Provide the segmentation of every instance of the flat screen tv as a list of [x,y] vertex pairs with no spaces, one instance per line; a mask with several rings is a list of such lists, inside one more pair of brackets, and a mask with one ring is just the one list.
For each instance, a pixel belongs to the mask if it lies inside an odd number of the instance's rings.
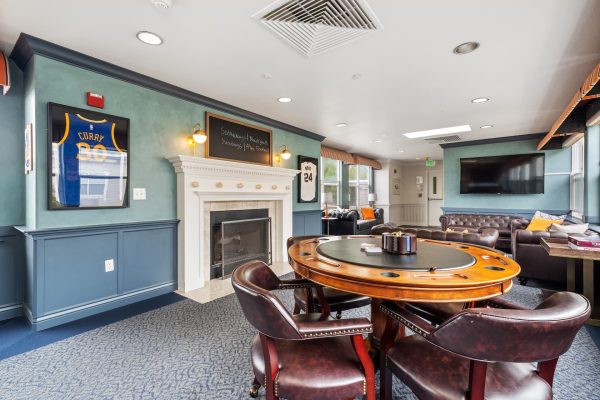
[[470,158],[461,158],[460,163],[460,194],[544,194],[544,175],[545,161],[544,154],[538,153],[532,154],[525,154]]

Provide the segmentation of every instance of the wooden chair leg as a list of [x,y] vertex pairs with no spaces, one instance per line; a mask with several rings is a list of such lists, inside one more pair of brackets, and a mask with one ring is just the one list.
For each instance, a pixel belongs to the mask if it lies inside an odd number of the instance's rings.
[[280,398],[275,394],[274,382],[279,370],[279,365],[276,347],[274,341],[270,338],[260,333],[260,337],[265,363],[265,378],[266,400],[277,400]]
[[296,303],[295,303],[293,311],[293,314],[296,315],[300,314],[301,310],[300,306]]
[[384,400],[392,400],[392,376],[391,372],[386,365],[386,353],[392,348],[399,329],[399,323],[395,320],[391,318],[387,318],[383,334],[381,337],[379,362],[380,360],[380,398]]
[[486,375],[487,369],[487,363],[484,362],[471,360],[470,362],[469,377],[469,400],[484,400],[485,386]]
[[362,335],[355,335],[351,337],[354,349],[362,365],[365,376],[366,392],[366,400],[375,400],[376,393],[375,392],[375,376],[373,363],[366,349],[365,343]]
[[[390,369],[385,367],[382,369],[380,369],[380,400],[392,400],[393,382],[393,375]],[[385,362],[381,363],[385,365]]]
[[553,381],[554,375],[558,360],[558,358],[538,363],[538,372],[540,377],[547,381],[550,386],[553,387]]

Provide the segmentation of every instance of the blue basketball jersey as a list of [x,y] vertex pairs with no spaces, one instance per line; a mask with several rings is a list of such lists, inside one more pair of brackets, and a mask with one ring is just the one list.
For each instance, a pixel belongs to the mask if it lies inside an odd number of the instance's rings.
[[78,114],[65,113],[65,131],[62,139],[58,142],[59,172],[58,199],[63,206],[79,206],[81,185],[80,164],[87,162],[102,162],[107,158],[108,152],[122,152],[116,143],[114,137],[115,124],[106,120],[93,120],[87,119]]

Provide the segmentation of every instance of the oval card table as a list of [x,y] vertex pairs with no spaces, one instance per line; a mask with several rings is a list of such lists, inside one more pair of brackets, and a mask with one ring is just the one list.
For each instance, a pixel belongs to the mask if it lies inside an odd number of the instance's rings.
[[381,236],[331,236],[305,240],[290,247],[288,251],[293,269],[303,277],[326,286],[345,291],[368,296],[373,299],[371,307],[371,320],[374,326],[371,344],[376,348],[385,325],[385,316],[378,310],[382,300],[393,300],[405,302],[461,302],[468,303],[501,295],[512,288],[512,279],[520,273],[519,264],[495,251],[474,245],[425,239],[417,239],[417,253],[413,255],[394,255],[383,252],[371,255],[361,251],[361,244],[366,243],[381,245]]

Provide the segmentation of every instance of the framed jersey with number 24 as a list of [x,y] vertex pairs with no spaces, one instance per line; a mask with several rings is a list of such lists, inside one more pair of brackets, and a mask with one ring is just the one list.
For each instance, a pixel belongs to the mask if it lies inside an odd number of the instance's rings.
[[318,181],[319,177],[318,166],[318,160],[319,159],[300,155],[298,157],[298,165],[300,172],[298,182],[299,182],[298,189],[298,203],[309,203],[318,201],[318,187],[319,189]]
[[129,161],[129,119],[48,102],[48,209],[53,210],[108,208],[121,208],[128,207],[129,201],[128,191]]

